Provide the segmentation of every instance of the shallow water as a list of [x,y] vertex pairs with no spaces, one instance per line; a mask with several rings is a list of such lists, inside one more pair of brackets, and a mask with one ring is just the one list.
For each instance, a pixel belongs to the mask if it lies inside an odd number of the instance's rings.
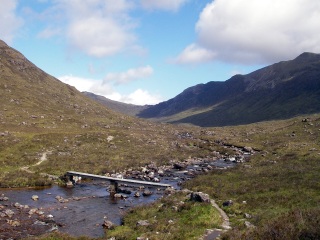
[[[115,224],[120,225],[123,212],[130,207],[151,202],[162,196],[159,194],[154,194],[149,197],[145,197],[135,198],[132,196],[127,199],[115,199],[111,198],[105,183],[89,182],[78,184],[72,188],[68,188],[56,186],[50,188],[40,189],[6,190],[0,190],[0,193],[4,193],[9,198],[11,202],[17,202],[24,205],[28,205],[32,208],[40,208],[48,214],[53,215],[56,223],[60,226],[59,231],[68,233],[75,236],[79,236],[84,235],[94,237],[101,237],[104,233],[102,224],[106,218]],[[65,203],[61,203],[56,199],[56,195],[69,200]],[[38,195],[39,200],[35,201],[30,198],[34,195]],[[152,191],[156,191],[156,189],[151,189]]]
[[[67,233],[71,235],[78,236],[84,235],[92,237],[99,237],[103,236],[104,232],[102,225],[105,219],[107,219],[117,225],[121,225],[121,220],[123,213],[131,207],[152,202],[159,198],[163,195],[163,191],[159,191],[154,188],[149,188],[154,194],[148,197],[142,197],[136,198],[133,196],[136,189],[132,189],[132,194],[128,195],[128,199],[116,199],[112,198],[107,190],[109,184],[105,182],[93,181],[89,182],[84,182],[76,185],[72,188],[53,186],[49,188],[29,189],[1,189],[0,194],[3,193],[10,198],[10,202],[17,202],[24,205],[28,205],[32,208],[40,208],[48,214],[53,215],[55,221],[59,227],[59,231]],[[169,176],[162,178],[161,182],[171,184],[174,188],[179,189],[178,183],[191,177],[184,174],[187,171],[177,171],[171,170]],[[231,167],[235,164],[221,160],[218,161],[210,162],[209,165],[217,167]],[[200,165],[188,166],[187,170],[192,169],[199,173],[204,165]],[[69,201],[65,203],[61,203],[55,198],[59,196]],[[39,196],[39,200],[35,201],[30,198],[34,195]]]

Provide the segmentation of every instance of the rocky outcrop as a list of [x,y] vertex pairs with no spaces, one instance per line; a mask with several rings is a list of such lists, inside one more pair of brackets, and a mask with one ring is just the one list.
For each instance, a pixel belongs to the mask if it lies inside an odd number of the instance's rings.
[[209,195],[202,192],[192,192],[190,196],[190,200],[193,201],[201,202],[210,203],[210,199]]

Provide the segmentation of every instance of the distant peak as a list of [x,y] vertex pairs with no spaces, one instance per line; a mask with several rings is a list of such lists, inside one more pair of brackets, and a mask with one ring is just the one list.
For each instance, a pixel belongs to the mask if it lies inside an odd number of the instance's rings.
[[320,59],[320,54],[313,53],[309,52],[305,52],[301,54],[294,60],[301,62],[308,62],[319,61]]

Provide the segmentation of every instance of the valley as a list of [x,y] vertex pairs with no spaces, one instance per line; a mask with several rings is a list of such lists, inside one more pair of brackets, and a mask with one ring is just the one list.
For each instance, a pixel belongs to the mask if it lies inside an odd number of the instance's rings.
[[[184,238],[197,239],[205,234],[206,229],[218,229],[222,227],[222,216],[212,205],[191,200],[190,193],[201,192],[208,195],[230,218],[231,229],[223,233],[220,238],[225,239],[319,239],[320,195],[319,175],[320,169],[320,118],[318,104],[319,79],[318,54],[302,54],[293,62],[284,62],[272,67],[275,72],[289,66],[284,72],[288,74],[273,83],[281,85],[291,81],[292,85],[283,93],[283,88],[277,89],[273,96],[252,94],[257,98],[238,97],[213,106],[206,106],[206,110],[194,109],[195,113],[208,122],[201,124],[177,124],[161,123],[122,114],[103,105],[68,85],[63,83],[39,69],[19,52],[0,41],[0,176],[0,209],[2,226],[18,232],[16,218],[11,211],[29,214],[23,206],[28,203],[15,204],[15,196],[9,202],[5,199],[7,191],[34,191],[34,187],[41,187],[44,194],[40,197],[55,203],[68,198],[72,203],[76,202],[74,192],[64,189],[64,174],[68,171],[86,172],[91,174],[133,176],[135,171],[140,178],[152,180],[150,176],[141,173],[142,169],[160,169],[166,166],[170,169],[175,167],[182,171],[183,179],[169,173],[160,177],[162,181],[173,176],[180,180],[179,187],[186,190],[173,192],[154,202],[143,201],[145,205],[128,207],[117,221],[121,226],[106,230],[101,238],[130,239],[174,239]],[[261,70],[246,76],[236,76],[225,83],[220,83],[217,91],[235,95],[244,85],[249,93],[256,88],[271,91],[269,84],[263,85],[263,79],[271,80]],[[46,228],[40,233],[32,233],[31,239],[92,239],[98,235],[74,236],[57,231],[48,232]],[[209,85],[217,86],[217,82],[188,89],[180,96],[185,106],[197,91],[210,91]],[[201,166],[204,162],[233,161],[240,160],[233,168]],[[221,122],[214,128],[211,117],[202,115],[221,106],[228,106],[229,112],[222,111],[213,116]],[[105,186],[92,185],[101,195],[96,204],[103,204],[110,198]],[[294,95],[295,101],[288,101],[282,106],[276,97]],[[60,194],[65,191],[65,196],[57,199],[49,195],[48,187]],[[77,189],[86,188],[93,197],[94,191],[84,182]],[[190,109],[176,108],[185,116],[190,116]],[[23,232],[36,221],[33,214]],[[200,170],[189,170],[187,165],[200,166]],[[76,216],[80,216],[75,205],[71,208]],[[269,103],[255,101],[260,98],[269,99]],[[257,103],[256,108],[248,108],[248,103]],[[258,118],[261,111],[265,111],[266,118]],[[252,80],[255,75],[259,75],[259,83]],[[243,113],[240,117],[233,109],[238,109]],[[154,107],[165,105],[172,106],[170,101]],[[253,154],[244,160],[245,153]],[[68,206],[59,207],[68,212]],[[304,69],[297,73],[297,66]],[[303,94],[295,94],[300,88]],[[44,205],[38,205],[38,213]],[[34,203],[28,195],[28,202]],[[6,235],[3,239],[11,239]],[[249,101],[241,102],[243,98]]]

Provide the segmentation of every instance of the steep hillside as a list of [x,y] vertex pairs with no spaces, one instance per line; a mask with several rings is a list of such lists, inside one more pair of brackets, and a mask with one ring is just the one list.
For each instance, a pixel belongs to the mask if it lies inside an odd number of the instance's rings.
[[100,96],[93,93],[87,92],[83,92],[83,94],[92,99],[98,102],[99,102],[108,108],[121,113],[132,116],[135,116],[142,111],[148,108],[149,107],[148,105],[140,106],[141,105],[128,104],[112,100],[109,99],[103,96]]
[[189,123],[201,126],[215,126],[236,125],[268,120],[289,118],[300,114],[304,114],[320,112],[320,55],[312,53],[303,53],[294,60],[277,63],[246,75],[237,75],[224,82],[210,82],[206,84],[202,84],[189,88],[174,98],[149,108],[141,112],[139,116],[145,118],[154,118],[170,122],[179,123]]
[[[35,66],[20,53],[0,41],[0,187],[38,185],[50,184],[51,180],[46,178],[47,174],[59,176],[70,170],[81,171],[99,174],[118,171],[125,168],[134,167],[138,168],[147,164],[153,163],[157,165],[168,163],[172,161],[185,159],[191,156],[202,156],[210,155],[212,151],[210,146],[206,149],[199,147],[201,140],[197,136],[199,129],[183,129],[164,124],[156,124],[117,113],[96,102],[85,96],[74,88],[61,82]],[[183,138],[185,130],[189,132],[188,138]]]

